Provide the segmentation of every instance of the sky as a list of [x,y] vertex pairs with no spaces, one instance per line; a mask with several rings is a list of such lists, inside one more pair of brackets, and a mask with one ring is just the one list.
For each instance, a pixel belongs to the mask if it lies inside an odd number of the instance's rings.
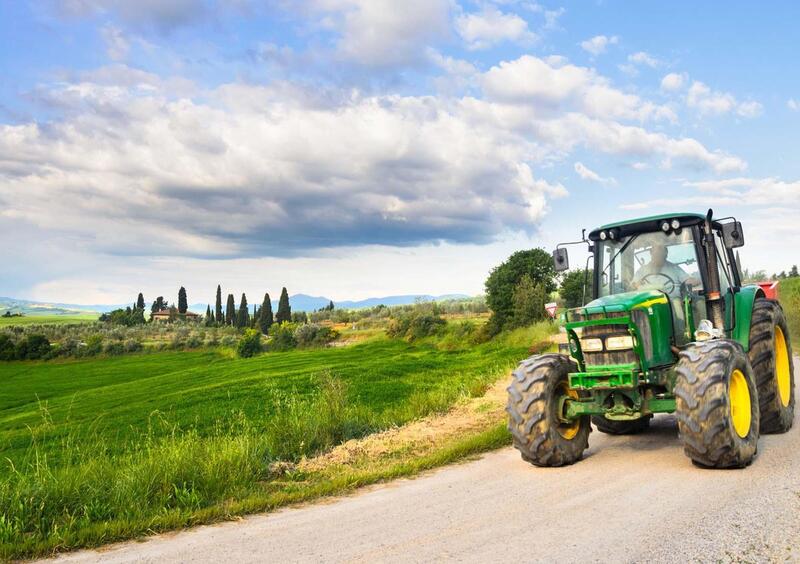
[[[782,271],[797,263],[800,244],[800,74],[795,71],[800,49],[794,29],[800,10],[794,3],[588,2],[413,0],[61,0],[0,2],[0,295],[72,303],[126,303],[142,291],[149,300],[186,286],[191,302],[212,300],[218,282],[227,292],[277,295],[281,289],[342,300],[399,294],[481,293],[488,272],[515,251],[535,247],[550,248],[602,223],[658,213],[714,209],[717,216],[736,216],[744,225],[743,263],[750,270]],[[573,267],[583,263],[585,254],[577,247],[571,256]]]

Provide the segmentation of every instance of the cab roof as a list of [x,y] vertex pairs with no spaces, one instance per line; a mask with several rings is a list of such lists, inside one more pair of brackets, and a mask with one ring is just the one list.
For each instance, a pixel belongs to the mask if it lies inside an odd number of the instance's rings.
[[609,229],[618,228],[624,232],[623,235],[639,232],[657,231],[664,220],[678,219],[683,225],[693,225],[698,223],[704,221],[706,216],[703,214],[688,212],[674,212],[609,223],[601,226],[591,231],[588,238],[592,240],[597,240],[601,231]]

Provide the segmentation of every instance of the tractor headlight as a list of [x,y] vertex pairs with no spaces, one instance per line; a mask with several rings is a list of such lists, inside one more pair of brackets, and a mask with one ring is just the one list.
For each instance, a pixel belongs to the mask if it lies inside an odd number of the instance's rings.
[[600,239],[604,241],[606,240],[608,236],[606,232],[605,231],[601,231],[599,235]]
[[671,228],[674,230],[678,230],[681,226],[679,220],[675,219],[673,219],[671,223]]
[[603,344],[601,339],[597,338],[587,338],[580,341],[583,352],[598,352],[603,350]]
[[661,225],[661,227],[662,231],[666,233],[667,232],[670,230],[670,224],[668,221],[664,221]]
[[608,337],[605,344],[607,350],[624,350],[633,348],[633,337],[629,335],[625,336],[620,336]]

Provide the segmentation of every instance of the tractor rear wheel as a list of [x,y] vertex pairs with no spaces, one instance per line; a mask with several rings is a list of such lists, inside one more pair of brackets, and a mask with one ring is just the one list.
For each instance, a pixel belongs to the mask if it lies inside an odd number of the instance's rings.
[[750,362],[741,345],[732,340],[712,340],[692,345],[681,352],[676,368],[677,377],[674,391],[679,433],[686,454],[698,465],[717,468],[744,467],[750,464],[756,455],[759,435],[759,412],[758,393]]
[[565,398],[578,398],[578,393],[568,388],[568,374],[577,370],[577,366],[567,356],[556,354],[544,354],[524,360],[513,373],[511,384],[508,388],[508,404],[506,409],[509,414],[509,429],[513,438],[513,444],[521,453],[523,459],[537,466],[561,466],[571,464],[579,460],[588,445],[588,436],[591,429],[589,417],[585,416],[573,422],[564,422],[559,411]]
[[592,416],[591,421],[600,432],[613,435],[624,435],[635,434],[646,430],[649,426],[652,416],[646,416],[633,420],[609,420],[602,416]]
[[749,356],[757,384],[761,419],[760,433],[782,433],[788,431],[793,423],[795,400],[791,345],[786,320],[780,305],[776,302],[763,298],[759,298],[754,302],[750,334],[750,345]]

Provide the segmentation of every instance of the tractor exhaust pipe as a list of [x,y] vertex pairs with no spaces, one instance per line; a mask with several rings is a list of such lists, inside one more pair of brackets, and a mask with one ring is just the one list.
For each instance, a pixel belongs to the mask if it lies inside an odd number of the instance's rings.
[[722,332],[724,329],[724,321],[723,308],[720,284],[718,261],[712,226],[712,220],[713,210],[709,208],[704,224],[705,246],[708,269],[708,288],[706,288],[706,299],[709,315],[714,326]]

